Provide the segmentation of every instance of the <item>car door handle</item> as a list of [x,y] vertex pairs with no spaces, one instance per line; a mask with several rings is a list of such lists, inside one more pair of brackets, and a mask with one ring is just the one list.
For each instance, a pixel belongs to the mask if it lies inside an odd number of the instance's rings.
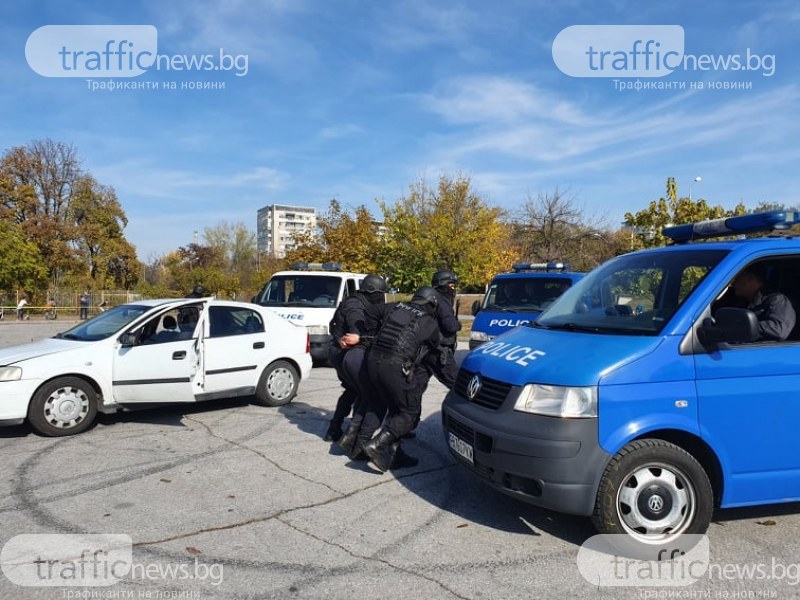
[[253,349],[262,349],[265,347],[265,343],[263,341],[261,342],[257,342],[253,343]]
[[172,354],[172,359],[175,360],[181,360],[185,358],[186,356],[186,351],[177,351]]

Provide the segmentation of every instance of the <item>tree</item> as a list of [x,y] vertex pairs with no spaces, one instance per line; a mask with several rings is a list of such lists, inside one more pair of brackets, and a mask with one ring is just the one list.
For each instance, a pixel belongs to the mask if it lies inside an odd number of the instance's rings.
[[692,200],[678,197],[674,178],[670,177],[667,181],[667,198],[662,197],[649,203],[647,208],[637,212],[625,214],[625,224],[630,230],[630,249],[655,247],[666,245],[667,241],[662,232],[663,228],[671,225],[675,225],[746,214],[747,210],[741,202],[733,210],[728,210],[721,206],[710,206],[704,199]]
[[208,247],[213,248],[220,257],[226,272],[236,274],[243,286],[251,287],[258,268],[256,234],[248,230],[242,222],[230,223],[223,221],[212,227],[204,228],[204,239]]
[[377,251],[379,242],[376,223],[368,209],[362,205],[355,208],[351,213],[343,208],[338,200],[332,198],[327,213],[318,219],[319,235],[315,232],[305,232],[294,237],[294,248],[288,252],[286,258],[287,262],[329,262],[340,263],[344,269],[356,272],[377,273]]
[[125,239],[122,231],[128,222],[112,188],[98,184],[89,174],[82,171],[74,146],[47,139],[32,142],[26,146],[14,147],[0,158],[0,219],[17,224],[26,240],[36,245],[53,285],[58,285],[70,277],[76,283],[112,274],[113,281],[128,285],[133,284],[138,271],[134,248]]
[[87,267],[89,275],[95,287],[105,287],[109,286],[129,288],[138,280],[139,267],[134,247],[124,238],[123,231],[128,222],[113,188],[101,185],[88,175],[75,182],[75,194],[70,206],[68,221],[74,223],[74,242]]
[[483,286],[497,271],[510,267],[513,255],[509,239],[508,229],[503,221],[504,213],[501,209],[490,205],[472,189],[471,181],[462,175],[454,178],[442,175],[436,188],[429,187],[423,180],[411,184],[408,195],[390,206],[381,202],[386,233],[380,244],[378,259],[381,271],[390,276],[390,283],[410,292],[420,285],[429,284],[433,273],[440,269],[450,269],[458,274],[462,284]]
[[42,286],[47,277],[47,269],[43,266],[38,248],[31,242],[26,240],[19,226],[8,221],[0,219],[0,290],[27,289],[35,289]]

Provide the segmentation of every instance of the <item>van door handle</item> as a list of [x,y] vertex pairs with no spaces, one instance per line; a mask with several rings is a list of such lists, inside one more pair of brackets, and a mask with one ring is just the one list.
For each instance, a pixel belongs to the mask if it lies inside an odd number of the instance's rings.
[[253,343],[253,349],[262,349],[265,347],[265,343],[263,341],[261,342],[257,342]]
[[177,351],[172,354],[172,359],[175,360],[181,360],[185,358],[186,356],[186,351]]

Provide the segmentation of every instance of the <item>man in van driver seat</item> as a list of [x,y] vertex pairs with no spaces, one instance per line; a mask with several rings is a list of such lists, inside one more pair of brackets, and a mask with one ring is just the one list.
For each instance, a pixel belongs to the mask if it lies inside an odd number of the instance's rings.
[[789,299],[783,294],[779,292],[769,293],[764,292],[766,277],[764,268],[759,266],[750,266],[738,274],[732,283],[733,292],[737,299],[747,303],[745,307],[755,313],[759,323],[759,340],[772,340],[781,341],[786,340],[794,328],[796,321],[795,311]]

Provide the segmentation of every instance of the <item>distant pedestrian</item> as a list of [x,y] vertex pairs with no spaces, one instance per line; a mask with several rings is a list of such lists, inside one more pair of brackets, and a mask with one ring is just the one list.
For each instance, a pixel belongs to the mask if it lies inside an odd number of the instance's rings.
[[80,319],[85,321],[88,317],[88,312],[91,300],[90,293],[86,290],[80,298]]
[[24,296],[18,303],[16,308],[17,312],[17,320],[23,320],[25,316],[25,307],[28,303]]

